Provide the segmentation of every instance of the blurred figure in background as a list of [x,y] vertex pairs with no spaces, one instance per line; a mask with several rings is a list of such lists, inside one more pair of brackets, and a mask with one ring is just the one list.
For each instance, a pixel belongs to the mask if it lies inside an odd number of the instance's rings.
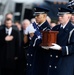
[[24,32],[29,25],[30,25],[30,21],[28,19],[24,19],[22,22],[22,29],[23,35],[23,39],[22,39],[24,47],[26,48],[26,46],[30,43],[25,43],[24,45],[25,37],[26,37],[28,36],[24,35]]
[[[19,74],[18,75],[25,75],[26,74],[26,56],[25,56],[25,51],[26,51],[28,45],[28,43],[25,44],[24,42],[24,31],[26,29],[26,27],[30,25],[30,21],[28,19],[25,19],[22,22],[21,26],[18,26],[19,27],[19,29],[22,29],[20,30],[20,34],[21,34],[21,52],[20,52],[20,61],[19,61],[19,65],[18,65],[19,66]],[[16,25],[20,25],[20,24],[16,23]],[[20,28],[21,27],[21,28]]]
[[32,18],[31,21],[31,23],[35,23],[33,22],[37,23],[36,22],[35,18]]
[[20,38],[21,42],[20,40],[21,46],[20,50],[21,49],[20,51],[18,64],[18,75],[25,75],[25,71],[26,67],[25,64],[26,66],[26,61],[25,54],[25,50],[23,49],[24,45],[23,40],[24,42],[23,37],[23,33],[22,26],[19,21],[15,21],[14,26],[16,26],[18,29],[20,33],[19,32]]
[[27,60],[26,65],[26,75],[33,75],[33,70],[32,72],[33,68],[33,63],[34,53],[33,55],[34,52],[32,51],[35,51],[33,45],[32,47],[34,38],[33,37],[37,35],[34,34],[36,30],[34,28],[32,24],[27,25],[26,23],[25,25],[25,21],[23,22],[24,28],[24,44],[26,45],[24,49],[26,50],[26,62]]
[[21,31],[21,25],[19,21],[16,21],[14,24],[16,25],[19,31]]
[[13,20],[13,14],[12,13],[8,13],[5,15],[5,19],[3,20],[1,25],[0,28],[3,28],[5,23],[6,19],[10,19]]
[[12,21],[12,27],[18,31],[18,30],[17,26],[14,25],[13,20],[13,14],[11,13],[7,13],[5,16],[5,18],[3,22],[0,27],[1,28],[3,28],[5,24],[5,22],[7,19],[11,19]]
[[10,19],[13,21],[13,14],[11,13],[7,13],[5,17],[5,20],[9,18]]
[[0,58],[1,62],[0,61],[1,71],[1,75],[7,75],[5,74],[10,75],[17,75],[17,66],[19,57],[18,59],[19,55],[20,49],[20,39],[19,32],[12,27],[12,20],[8,18],[8,19],[5,20],[5,24],[3,28],[1,29],[0,30],[0,36],[1,34],[0,39],[0,54],[1,52],[0,56],[1,54]]
[[22,26],[23,30],[27,28],[26,27],[30,25],[30,21],[28,19],[24,19],[22,23]]
[[50,23],[51,30],[55,25],[56,27],[56,23]]
[[49,24],[50,26],[51,20],[51,19],[48,15],[47,17],[47,21]]

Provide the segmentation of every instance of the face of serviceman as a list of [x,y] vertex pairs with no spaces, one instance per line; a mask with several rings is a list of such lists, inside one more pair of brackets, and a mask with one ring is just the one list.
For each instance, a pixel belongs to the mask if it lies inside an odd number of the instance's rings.
[[66,13],[65,14],[59,15],[59,22],[63,25],[67,23],[70,19],[70,15]]
[[46,19],[47,15],[45,14],[37,14],[35,17],[37,23],[39,24],[43,23]]

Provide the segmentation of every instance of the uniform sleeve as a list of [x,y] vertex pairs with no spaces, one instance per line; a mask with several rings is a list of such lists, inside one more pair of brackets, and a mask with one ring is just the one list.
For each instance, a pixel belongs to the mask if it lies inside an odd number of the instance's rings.
[[71,35],[69,44],[66,46],[62,46],[62,53],[63,57],[65,55],[70,55],[74,53],[74,30],[72,34],[73,35]]

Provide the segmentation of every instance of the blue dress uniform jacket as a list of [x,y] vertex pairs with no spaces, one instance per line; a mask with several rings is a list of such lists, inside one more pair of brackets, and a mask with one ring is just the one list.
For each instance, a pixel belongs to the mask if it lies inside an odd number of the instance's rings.
[[69,22],[64,29],[61,30],[61,26],[59,25],[55,26],[52,30],[59,31],[57,39],[57,44],[61,46],[62,48],[62,50],[61,51],[55,50],[50,50],[49,66],[48,71],[48,75],[74,75],[74,30],[71,30],[74,28],[70,22]]
[[29,46],[27,50],[26,51],[26,56],[27,62],[26,66],[27,64],[26,69],[27,67],[26,71],[26,75],[33,75],[34,65],[34,61],[36,49],[35,50],[36,47],[34,46],[38,46],[41,42],[42,38],[41,34],[38,29],[36,23],[34,23],[32,24],[35,30],[34,36],[30,39]]
[[[34,60],[34,72],[33,70],[34,74],[32,75],[47,75],[48,70],[49,56],[49,51],[48,51],[44,49],[40,47],[42,46],[37,46]],[[49,31],[50,29],[50,27],[47,21],[45,21],[39,28],[40,31]]]

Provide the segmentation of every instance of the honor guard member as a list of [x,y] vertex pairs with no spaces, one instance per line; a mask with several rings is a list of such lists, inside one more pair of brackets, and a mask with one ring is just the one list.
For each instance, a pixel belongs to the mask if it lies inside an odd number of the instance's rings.
[[[41,48],[40,44],[36,47],[35,51],[36,50],[34,61],[34,72],[33,70],[34,74],[32,75],[47,75],[47,73],[48,67],[47,69],[48,65],[49,58],[48,60],[49,57],[48,56],[48,51],[45,49]],[[34,14],[37,24],[38,27],[40,32],[43,31],[49,31],[50,30],[50,26],[46,19],[47,19],[47,14],[49,11],[49,9],[45,8],[40,6],[39,8],[38,6],[34,8]]]
[[52,43],[52,46],[49,47],[50,55],[51,58],[49,58],[49,62],[48,75],[74,75],[74,29],[72,28],[74,28],[71,23],[70,20],[70,15],[69,14],[73,11],[68,8],[61,7],[57,10],[59,10],[58,14],[60,23],[61,24],[56,26],[51,30],[58,31],[59,31],[57,38],[57,43],[55,44],[56,43]]
[[24,31],[24,41],[26,44],[29,40],[29,45],[27,49],[26,50],[26,61],[27,59],[26,68],[26,75],[33,75],[33,71],[34,63],[35,54],[36,50],[35,49],[36,47],[35,46],[39,45],[41,42],[42,37],[41,34],[38,29],[36,23],[34,23],[26,27],[26,29]]

